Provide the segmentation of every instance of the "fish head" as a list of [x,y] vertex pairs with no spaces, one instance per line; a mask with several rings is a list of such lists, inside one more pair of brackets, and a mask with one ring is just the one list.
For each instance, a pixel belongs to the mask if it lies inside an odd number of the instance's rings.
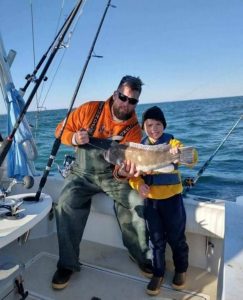
[[104,152],[104,159],[108,162],[114,165],[120,165],[124,162],[125,158],[124,155],[124,151],[123,151],[125,146],[116,142],[112,142],[111,146],[105,151]]
[[112,157],[110,149],[109,149],[105,151],[104,150],[103,156],[104,154],[104,158],[107,162],[112,163],[113,159],[112,161]]
[[104,159],[109,163],[115,165],[120,165],[122,164],[122,160],[115,156],[113,150],[112,152],[109,148],[108,150],[104,151]]
[[114,165],[118,165],[116,164],[120,165],[122,163],[119,158],[119,157],[115,155],[115,153],[112,148],[107,149],[109,150],[104,151],[103,156],[104,154],[104,159],[109,163]]

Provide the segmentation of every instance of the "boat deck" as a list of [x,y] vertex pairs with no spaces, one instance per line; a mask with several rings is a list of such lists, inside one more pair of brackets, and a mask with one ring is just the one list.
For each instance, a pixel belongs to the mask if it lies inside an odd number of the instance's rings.
[[[28,299],[41,299],[45,300],[58,299],[80,299],[84,300],[99,299],[103,300],[140,299],[151,299],[151,297],[146,294],[145,289],[149,279],[146,279],[140,272],[136,264],[132,262],[129,258],[126,250],[108,246],[84,240],[81,244],[80,251],[80,260],[83,264],[80,272],[74,274],[71,279],[68,286],[63,291],[56,291],[51,288],[51,279],[56,269],[56,264],[58,257],[58,250],[56,233],[48,237],[38,239],[28,240],[25,244],[19,245],[16,241],[1,249],[1,254],[11,256],[25,264],[24,279],[24,287],[29,293]],[[198,300],[203,299],[212,300],[216,299],[216,295],[217,277],[199,268],[189,267],[186,286],[183,291],[176,291],[171,288],[171,283],[173,275],[173,269],[172,264],[168,262],[166,274],[164,282],[161,288],[161,293],[152,299],[169,300],[182,300],[189,299]],[[14,299],[9,296],[6,300]],[[16,258],[16,252],[19,257]]]

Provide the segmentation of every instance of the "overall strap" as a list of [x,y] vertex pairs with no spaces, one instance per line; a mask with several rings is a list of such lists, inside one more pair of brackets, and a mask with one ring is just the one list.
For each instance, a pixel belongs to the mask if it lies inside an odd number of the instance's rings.
[[125,136],[130,130],[131,129],[137,125],[139,123],[137,122],[133,123],[135,124],[131,124],[124,128],[119,134],[119,136],[124,137],[125,137]]
[[[89,128],[88,132],[90,136],[93,136],[94,133],[100,116],[102,112],[105,103],[104,101],[100,101],[98,107],[98,108],[93,119]],[[134,127],[139,123],[137,122],[133,123],[135,124],[131,124],[126,127],[123,129],[121,131],[118,135],[118,136],[123,137]]]
[[99,104],[98,108],[93,119],[89,128],[88,132],[90,136],[93,136],[94,132],[95,132],[96,126],[98,122],[99,118],[101,114],[105,103],[104,101],[100,101]]

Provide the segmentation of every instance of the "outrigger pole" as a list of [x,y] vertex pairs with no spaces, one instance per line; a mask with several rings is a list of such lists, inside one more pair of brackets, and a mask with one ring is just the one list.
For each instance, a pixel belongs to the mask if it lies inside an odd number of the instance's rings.
[[32,100],[48,69],[51,63],[60,47],[63,40],[68,30],[71,25],[73,20],[78,12],[83,0],[79,0],[76,6],[73,10],[71,15],[66,25],[61,32],[57,42],[52,51],[39,77],[35,82],[35,85],[26,102],[16,122],[12,131],[8,137],[1,143],[0,152],[0,166],[1,166],[10,148],[15,134],[20,124],[23,119]]
[[39,187],[34,198],[35,199],[25,199],[23,200],[39,201],[40,196],[43,188],[45,184],[51,168],[53,162],[55,158],[61,144],[61,139],[70,114],[72,111],[73,106],[77,95],[81,84],[84,77],[85,73],[86,70],[94,49],[97,39],[104,21],[107,12],[109,7],[110,6],[114,7],[114,6],[110,4],[111,0],[109,0],[106,7],[101,20],[97,31],[89,52],[84,66],[82,72],[80,76],[77,84],[72,98],[70,104],[67,114],[58,137],[55,139],[51,152],[50,156],[39,184]]
[[186,187],[187,185],[186,192],[197,183],[198,180],[201,176],[208,166],[219,150],[225,142],[229,136],[233,131],[241,120],[242,120],[243,116],[242,114],[240,117],[235,123],[232,127],[227,134],[220,143],[216,149],[213,153],[200,169],[195,177],[191,179],[191,178],[184,180],[187,181],[188,179],[188,182],[185,182]]

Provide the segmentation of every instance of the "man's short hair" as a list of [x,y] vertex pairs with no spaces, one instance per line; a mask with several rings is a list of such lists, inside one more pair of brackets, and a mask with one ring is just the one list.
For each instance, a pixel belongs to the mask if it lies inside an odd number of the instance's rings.
[[142,87],[143,83],[139,77],[129,76],[131,75],[127,75],[123,77],[120,82],[118,86],[118,89],[124,85],[130,86],[129,87],[133,90],[135,90],[139,92],[140,94],[142,90]]

